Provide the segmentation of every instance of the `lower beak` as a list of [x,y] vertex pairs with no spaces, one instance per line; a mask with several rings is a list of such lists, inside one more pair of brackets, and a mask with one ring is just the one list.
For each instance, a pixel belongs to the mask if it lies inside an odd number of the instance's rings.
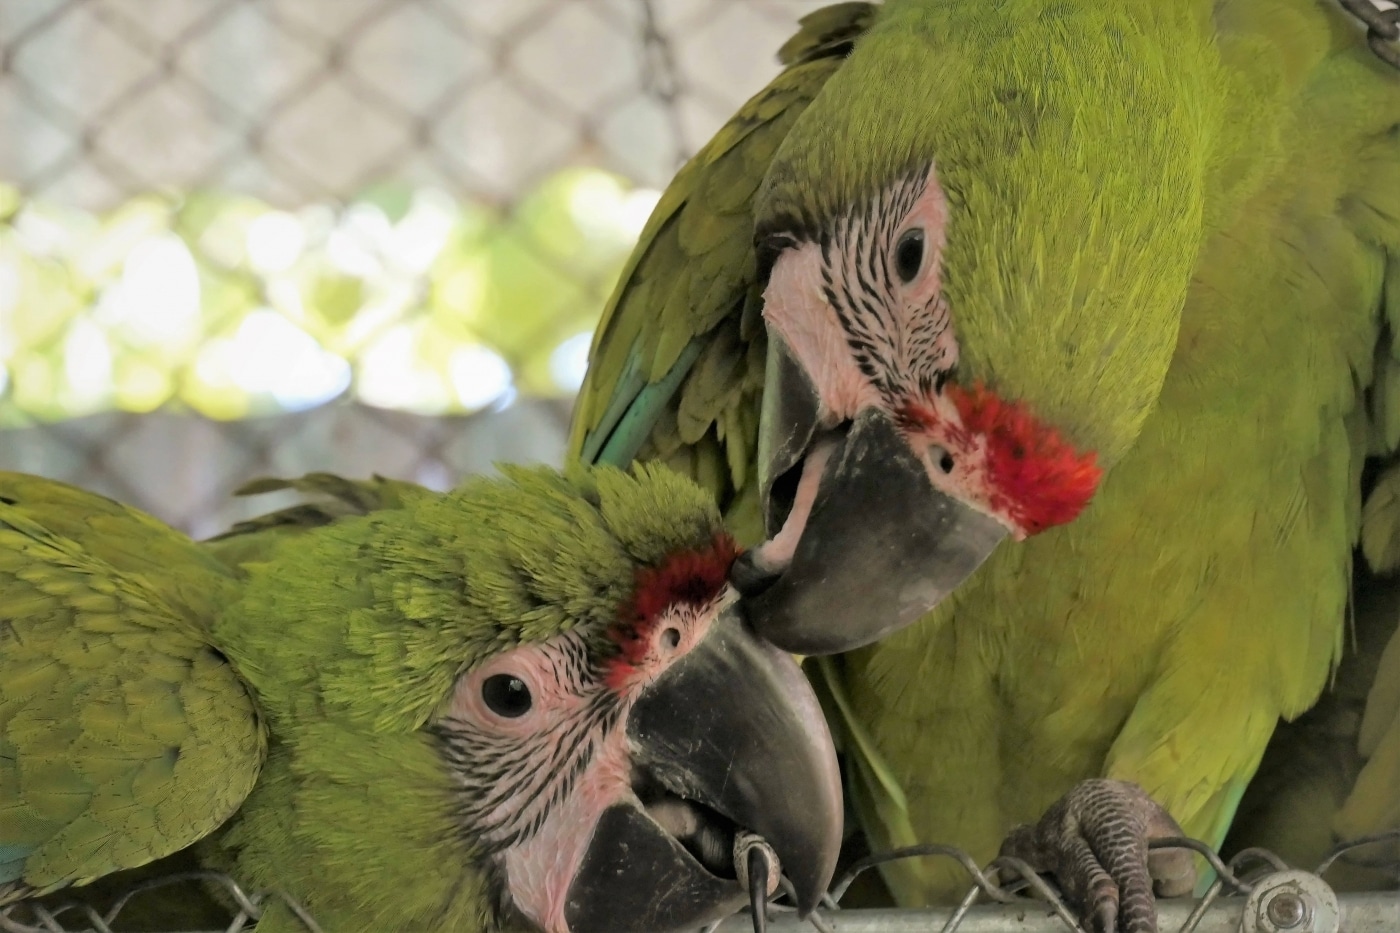
[[[746,553],[736,563],[730,580],[743,595],[749,621],[759,635],[783,649],[806,656],[851,651],[916,621],[956,588],[982,563],[1009,532],[1000,522],[934,487],[924,467],[888,413],[872,407],[859,414],[843,438],[820,438],[805,450],[805,460],[793,457],[793,444],[818,436],[801,425],[764,424],[759,447],[776,457],[760,483],[771,524],[773,479],[778,472],[802,470],[795,505],[782,530],[770,528],[771,541]],[[783,378],[799,395],[803,390],[790,362]],[[815,408],[791,401],[783,407],[795,413]]]
[[795,890],[802,915],[812,911],[832,878],[841,838],[842,800],[834,748],[815,696],[793,658],[752,636],[732,605],[719,616],[704,639],[647,687],[630,712],[627,725],[640,801],[617,804],[604,812],[568,893],[566,917],[571,933],[649,933],[698,927],[739,910],[749,899],[732,871],[734,834],[743,829],[759,835],[772,847]]

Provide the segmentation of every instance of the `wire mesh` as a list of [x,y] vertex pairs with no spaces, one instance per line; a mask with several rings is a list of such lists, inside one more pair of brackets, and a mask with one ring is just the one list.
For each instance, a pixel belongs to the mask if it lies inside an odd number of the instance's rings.
[[[953,846],[919,845],[867,857],[852,864],[832,886],[815,912],[802,920],[781,899],[791,893],[787,878],[769,906],[768,928],[776,931],[805,929],[823,933],[892,933],[905,930],[937,930],[941,933],[1017,930],[1023,933],[1087,932],[1055,887],[1020,860],[1002,857],[983,867],[968,853]],[[1278,856],[1264,849],[1246,849],[1226,862],[1206,844],[1192,839],[1161,839],[1150,844],[1153,849],[1184,847],[1199,853],[1216,876],[1201,897],[1158,901],[1158,920],[1160,933],[1212,933],[1217,930],[1245,933],[1375,933],[1400,928],[1400,893],[1334,894],[1321,878],[1336,861],[1360,855],[1375,846],[1400,843],[1400,831],[1340,843],[1320,864],[1305,872],[1294,871]],[[225,873],[187,870],[150,880],[133,887],[103,912],[77,899],[42,905],[22,903],[0,910],[0,929],[6,933],[114,933],[125,908],[140,898],[158,895],[180,885],[199,884],[217,888],[229,905],[230,918],[222,933],[237,933],[250,927],[273,900],[287,904],[310,933],[322,933],[311,912],[282,891],[250,894]],[[857,876],[884,863],[911,858],[944,858],[961,866],[971,883],[966,895],[955,907],[918,910],[843,910],[839,904]],[[738,914],[709,928],[708,933],[744,933],[753,927],[748,914]],[[1269,895],[1286,899],[1273,907]]]
[[591,327],[644,218],[678,163],[776,70],[775,51],[815,0],[24,0],[0,5],[0,467],[40,472],[122,498],[198,535],[244,517],[227,493],[255,475],[326,468],[360,476],[375,471],[440,486],[487,466],[472,450],[557,462]]

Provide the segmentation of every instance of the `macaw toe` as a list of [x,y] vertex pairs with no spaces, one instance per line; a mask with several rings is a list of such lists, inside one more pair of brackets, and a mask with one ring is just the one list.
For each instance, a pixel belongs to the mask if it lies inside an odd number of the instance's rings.
[[1096,933],[1157,933],[1157,913],[1154,895],[1168,897],[1190,894],[1196,880],[1192,852],[1182,849],[1148,850],[1150,840],[1185,835],[1176,821],[1135,783],[1093,778],[1079,783],[1049,809],[1039,823],[1015,828],[1003,844],[1000,854],[1022,859],[1039,872],[1053,875],[1072,906],[1079,909],[1086,928]]

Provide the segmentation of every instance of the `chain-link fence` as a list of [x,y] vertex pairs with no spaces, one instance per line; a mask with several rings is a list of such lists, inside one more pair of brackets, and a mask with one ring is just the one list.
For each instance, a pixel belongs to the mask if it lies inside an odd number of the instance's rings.
[[[922,845],[864,858],[852,864],[825,894],[817,911],[802,920],[782,901],[792,893],[787,879],[766,909],[765,923],[756,924],[751,913],[737,914],[708,928],[704,933],[748,933],[765,927],[777,933],[956,933],[1088,933],[1057,890],[1019,859],[1001,857],[983,868],[966,852],[951,846]],[[1226,863],[1206,844],[1186,839],[1163,839],[1152,843],[1152,848],[1186,847],[1200,853],[1215,877],[1200,897],[1165,899],[1157,903],[1157,922],[1160,933],[1391,933],[1400,928],[1400,893],[1338,894],[1322,879],[1334,863],[1354,858],[1366,863],[1368,850],[1397,843],[1400,832],[1342,844],[1311,870],[1292,869],[1267,849],[1246,849]],[[308,909],[282,892],[248,893],[227,875],[208,871],[189,871],[164,875],[131,887],[104,911],[79,901],[20,905],[0,910],[0,931],[7,933],[110,933],[130,929],[120,925],[124,910],[145,898],[178,895],[181,886],[202,885],[218,894],[228,906],[229,920],[217,933],[241,933],[255,923],[267,906],[279,902],[292,910],[307,933],[325,933]],[[885,862],[911,857],[952,860],[966,872],[969,888],[957,906],[916,910],[869,909],[842,910],[841,899],[859,875]]]
[[636,233],[675,167],[777,69],[774,54],[812,0],[8,0],[0,6],[0,467],[51,475],[114,495],[202,536],[244,515],[228,493],[249,477],[327,469],[358,476],[374,471],[439,486],[501,460],[560,460],[570,398],[581,377],[589,332]]

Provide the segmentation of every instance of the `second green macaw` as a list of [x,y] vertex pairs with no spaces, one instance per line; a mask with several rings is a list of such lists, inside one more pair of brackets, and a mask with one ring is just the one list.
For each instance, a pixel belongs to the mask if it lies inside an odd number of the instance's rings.
[[[809,911],[830,881],[840,841],[841,796],[834,752],[815,697],[792,659],[746,631],[724,577],[735,551],[707,494],[665,469],[574,469],[510,469],[443,495],[402,484],[365,484],[360,499],[285,511],[206,546],[114,501],[39,477],[0,472],[0,907],[137,868],[192,846],[201,864],[225,870],[251,891],[283,890],[328,931],[646,931],[695,928],[750,901],[738,879],[763,839]],[[259,933],[305,929],[286,904],[271,898]]]
[[[1220,844],[1277,723],[1313,705],[1340,653],[1363,503],[1362,465],[1400,445],[1400,73],[1371,53],[1355,21],[1331,0],[892,0],[839,4],[813,13],[779,54],[784,67],[674,178],[647,224],[600,324],[574,422],[572,453],[594,463],[658,458],[702,481],[755,546],[734,577],[764,617],[759,631],[796,653],[851,652],[815,665],[843,733],[850,793],[877,848],[924,840],[958,844],[989,860],[1005,841],[1053,869],[1100,927],[1151,928],[1149,868],[1161,891],[1190,888],[1181,859],[1147,860],[1146,839],[1181,832]],[[958,866],[903,861],[883,870],[901,904],[957,896],[968,882]],[[1122,864],[1107,865],[1107,839],[1131,840]]]

